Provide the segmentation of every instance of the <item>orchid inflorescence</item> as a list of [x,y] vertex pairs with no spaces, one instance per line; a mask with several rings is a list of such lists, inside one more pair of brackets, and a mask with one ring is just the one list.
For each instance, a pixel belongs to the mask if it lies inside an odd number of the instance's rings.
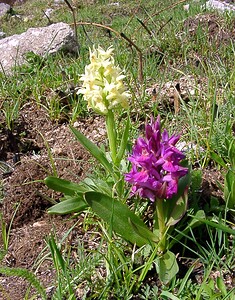
[[85,74],[82,75],[80,79],[83,83],[82,88],[78,89],[78,93],[83,94],[84,98],[88,103],[88,108],[91,108],[98,113],[103,115],[107,115],[108,111],[115,108],[128,108],[128,99],[131,95],[126,89],[123,83],[123,80],[125,77],[119,67],[115,65],[114,59],[112,55],[113,51],[113,47],[109,47],[106,51],[99,47],[97,48],[93,48],[93,52],[90,48],[90,64],[85,67]]
[[146,124],[145,131],[145,138],[141,137],[138,138],[133,148],[133,152],[129,159],[132,164],[132,168],[130,172],[124,175],[126,180],[133,185],[131,195],[137,194],[143,198],[147,198],[154,202],[157,199],[169,199],[175,194],[177,194],[178,188],[178,183],[179,179],[188,173],[188,168],[183,167],[180,165],[180,161],[185,158],[185,155],[175,147],[176,144],[180,137],[180,135],[172,135],[170,138],[166,128],[161,134],[161,127],[160,118],[159,115],[156,121],[152,118],[150,124]]

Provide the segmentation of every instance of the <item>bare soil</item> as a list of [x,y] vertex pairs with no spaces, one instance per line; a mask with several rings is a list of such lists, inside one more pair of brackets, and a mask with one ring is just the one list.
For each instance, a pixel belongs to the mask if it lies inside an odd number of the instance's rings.
[[[84,178],[87,173],[91,171],[92,160],[89,155],[74,137],[67,123],[59,124],[51,121],[47,116],[47,112],[30,102],[21,111],[19,120],[14,129],[11,133],[3,127],[0,131],[0,135],[2,143],[0,151],[0,161],[5,162],[11,166],[10,171],[2,175],[4,184],[4,200],[1,206],[2,213],[7,226],[12,225],[8,250],[3,262],[6,266],[26,268],[34,271],[38,266],[34,263],[46,245],[46,238],[52,232],[56,232],[57,238],[62,238],[68,230],[78,220],[67,221],[68,216],[49,216],[46,209],[53,205],[50,199],[59,200],[61,195],[49,190],[42,181],[49,175],[53,175],[53,169],[48,150],[48,146],[52,154],[57,175],[62,178],[78,182]],[[15,300],[23,299],[24,295],[29,284],[20,279],[0,275],[0,299],[7,299],[4,295],[8,295],[9,299]],[[102,118],[93,116],[85,120],[78,120],[75,124],[78,129],[97,143],[106,141],[102,133],[102,129],[104,125]],[[42,265],[37,271],[37,276],[47,287],[53,284],[53,271],[48,263]],[[85,236],[81,225],[75,228],[78,234]],[[0,241],[0,248],[4,247],[2,241]]]

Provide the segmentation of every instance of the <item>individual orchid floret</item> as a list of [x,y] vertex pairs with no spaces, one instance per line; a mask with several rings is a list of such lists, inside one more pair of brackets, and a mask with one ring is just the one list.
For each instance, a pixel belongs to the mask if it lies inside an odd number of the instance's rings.
[[181,136],[172,134],[171,138],[165,128],[161,134],[160,116],[154,123],[153,117],[150,124],[146,124],[145,131],[145,137],[139,137],[136,142],[133,148],[132,155],[128,158],[132,165],[131,171],[125,175],[125,180],[132,184],[132,195],[137,194],[143,198],[147,198],[154,202],[157,199],[169,199],[178,192],[178,183],[179,179],[188,173],[188,168],[182,167],[180,164],[181,160],[185,158],[185,155],[180,151],[175,146]]
[[91,108],[98,113],[103,115],[107,114],[109,110],[122,107],[123,108],[128,108],[129,104],[130,93],[126,89],[123,83],[123,79],[126,77],[122,73],[121,69],[115,65],[114,59],[112,55],[114,49],[110,46],[106,51],[99,47],[97,49],[93,47],[93,52],[90,48],[90,64],[85,67],[85,74],[82,75],[80,79],[83,83],[82,87],[78,91],[78,93],[83,94],[84,98],[88,103],[88,108]]

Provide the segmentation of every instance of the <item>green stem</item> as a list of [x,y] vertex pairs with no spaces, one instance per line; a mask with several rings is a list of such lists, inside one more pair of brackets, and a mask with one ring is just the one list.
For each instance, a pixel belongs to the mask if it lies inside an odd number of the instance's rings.
[[117,150],[116,145],[116,141],[117,137],[115,123],[114,119],[114,115],[112,111],[113,110],[109,110],[107,115],[106,116],[106,126],[108,138],[110,151],[111,153],[111,157],[114,163],[115,163]]
[[156,217],[157,217],[156,221],[158,225],[159,233],[159,246],[158,248],[160,253],[164,253],[166,249],[166,228],[167,230],[165,223],[165,217],[163,205],[164,203],[164,199],[156,199]]

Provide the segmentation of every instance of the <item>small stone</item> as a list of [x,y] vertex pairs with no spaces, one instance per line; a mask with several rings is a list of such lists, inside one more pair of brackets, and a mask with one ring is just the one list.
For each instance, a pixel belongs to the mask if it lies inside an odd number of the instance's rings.
[[4,16],[11,11],[11,6],[8,4],[4,3],[0,3],[0,17],[3,17]]
[[2,39],[6,37],[6,33],[5,33],[1,31],[0,32],[0,39]]
[[55,290],[55,286],[51,286],[46,288],[46,293],[48,297],[48,299],[52,299],[51,298]]
[[64,2],[64,0],[54,0],[54,4],[57,5],[65,3]]
[[32,224],[34,225],[31,226],[36,227],[42,227],[46,225],[47,224],[46,221],[38,221]]
[[189,4],[185,4],[184,6],[183,4],[183,9],[188,12],[189,10],[190,5]]
[[77,128],[80,126],[79,122],[75,121],[73,125],[76,129]]
[[54,146],[52,150],[52,153],[55,155],[59,156],[64,154],[63,149],[61,147],[55,146]]

